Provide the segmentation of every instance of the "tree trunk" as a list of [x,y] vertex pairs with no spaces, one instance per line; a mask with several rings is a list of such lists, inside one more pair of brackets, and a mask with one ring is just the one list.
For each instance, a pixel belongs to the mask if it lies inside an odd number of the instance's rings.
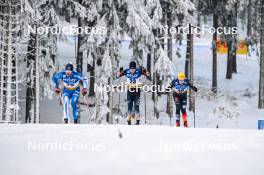
[[34,90],[33,85],[33,77],[31,73],[32,67],[34,60],[34,54],[32,53],[36,52],[34,50],[35,43],[34,34],[30,34],[30,38],[28,46],[27,64],[27,71],[28,69],[27,76],[27,80],[26,97],[26,105],[25,118],[25,122],[27,123],[31,123],[31,120],[34,118],[31,112],[31,108],[32,108]]
[[261,37],[260,48],[261,55],[260,56],[260,71],[259,88],[259,94],[258,107],[260,108],[264,108],[264,0],[262,0],[261,3],[261,18],[260,33]]
[[148,72],[149,72],[151,77],[152,77],[153,73],[152,75],[152,68],[151,61],[152,63],[151,51],[151,47],[149,47],[149,53],[147,53],[147,67],[146,68]]
[[[192,83],[193,77],[193,34],[191,33],[191,29],[192,27],[190,23],[189,25],[189,33],[187,35],[187,45],[186,54],[185,71],[186,76]],[[192,95],[193,95],[191,90],[189,90],[189,110],[192,111],[193,109],[193,105],[191,104],[193,104],[192,100],[193,102]]]
[[[233,60],[232,67],[232,73],[237,73],[237,54],[236,56],[237,45],[238,43],[236,33],[235,35],[235,39],[234,37],[235,43],[235,47],[233,49],[234,51],[232,55],[233,55],[233,59],[232,62]],[[234,21],[235,23],[234,27],[237,27],[237,16],[238,6],[237,1],[234,6],[236,7],[234,7],[235,9],[235,17]]]
[[[83,69],[83,52],[81,50],[82,40],[83,36],[80,34],[78,34],[77,49],[77,56],[76,61],[77,71],[81,73],[82,73]],[[82,20],[79,16],[78,21],[78,27],[81,27],[82,25]]]
[[[153,102],[154,108],[154,115],[158,120],[159,116],[159,112],[157,107],[158,99],[158,94],[157,92],[153,92],[152,95]],[[159,76],[157,72],[158,71],[154,71],[153,76],[153,85],[158,85],[159,83]],[[154,62],[153,66],[155,69],[155,63],[157,58],[156,55],[158,47],[155,47],[154,51],[153,49],[153,64]],[[154,36],[157,37],[158,35],[158,30],[153,30]],[[157,88],[156,89],[157,91]]]
[[91,54],[93,59],[92,65],[93,66],[89,67],[90,77],[90,82],[89,80],[90,85],[89,88],[90,86],[89,91],[89,96],[91,97],[95,96],[95,87],[94,89],[95,83],[95,67],[96,63],[95,65],[96,60],[95,56],[92,52]]
[[[168,46],[167,49],[168,57],[172,62],[173,58],[173,54],[172,56],[173,50],[173,46],[172,48],[173,41],[173,37],[171,33],[169,31],[168,35],[168,39],[167,42]],[[173,98],[172,93],[169,93],[167,96],[167,111],[166,109],[167,114],[171,117],[173,116],[173,107],[172,102]],[[167,18],[167,24],[169,28],[172,27],[172,17],[171,12],[170,10],[167,14],[166,20]]]
[[[78,17],[78,24],[79,30],[78,35],[77,50],[77,56],[76,60],[77,72],[83,73],[83,50],[82,52],[81,47],[83,39],[83,35],[81,34],[80,33],[82,25],[82,18],[80,17]],[[81,119],[80,110],[80,103],[78,106],[78,122],[79,124]],[[82,4],[82,0],[79,0],[79,3]]]
[[189,71],[190,65],[191,49],[192,49],[191,46],[192,48],[191,43],[191,37],[192,37],[190,32],[191,30],[191,26],[189,23],[189,33],[187,35],[187,40],[186,53],[185,68],[185,74],[188,79],[189,77]]
[[11,121],[12,119],[12,113],[11,109],[12,101],[12,31],[11,33],[12,27],[11,20],[12,12],[12,3],[10,0],[8,3],[8,17],[6,26],[7,40],[6,39],[7,47],[7,71],[6,96],[6,103],[5,120],[7,121]]
[[[111,112],[107,113],[106,121],[110,124],[113,124],[113,92],[111,91],[107,93],[109,94],[108,95],[109,99],[107,105],[109,109],[109,110]],[[110,86],[111,87],[113,83],[113,76],[111,76],[110,78],[109,76],[108,83]]]
[[252,17],[251,19],[252,13],[252,2],[251,1],[253,0],[248,0],[248,5],[247,9],[248,13],[247,14],[247,36],[251,36],[252,32],[252,27],[251,23]]
[[[198,9],[197,13],[197,27],[200,28],[201,28],[201,13]],[[202,5],[201,0],[197,0],[196,3],[197,1],[197,8],[199,8],[197,9],[201,8]],[[200,34],[196,34],[198,35],[196,36],[200,38]],[[200,30],[199,31],[200,33]]]
[[231,36],[228,36],[229,38],[227,42],[228,47],[227,60],[227,68],[226,75],[226,79],[232,79],[232,74],[233,72],[232,67],[233,69],[232,63],[233,65],[233,60],[232,41]]
[[[212,92],[217,93],[217,49],[216,45],[217,39],[217,33],[216,31],[213,35],[213,46],[212,53],[213,57],[212,64]],[[213,18],[213,26],[214,28],[218,28],[218,14],[214,13]]]
[[[40,84],[40,80],[39,82],[40,77],[39,70],[40,72],[39,67],[39,35],[37,31],[36,30],[35,44],[35,78],[34,76],[35,80],[35,96],[34,100],[35,104],[34,103],[35,108],[34,121],[34,123],[39,123],[40,120],[39,111],[40,106],[39,102],[40,98],[40,90],[39,92]],[[36,29],[37,29],[38,25],[36,25]]]
[[[1,68],[0,75],[0,118],[1,116],[0,120],[4,120],[3,112],[4,106],[4,75],[4,65],[5,67],[4,58],[4,44],[3,44],[5,40],[4,37],[5,36],[3,32],[1,32],[0,35],[0,52],[1,50],[0,57],[0,70]],[[0,15],[0,29],[4,30],[3,25],[4,27],[4,16],[2,15]],[[0,13],[3,14],[4,14],[4,6],[0,5]]]
[[[83,39],[83,35],[81,34],[80,33],[83,21],[81,17],[78,17],[78,22],[79,32],[78,36],[77,51],[77,56],[76,61],[77,71],[81,73],[83,72],[83,50],[82,52],[81,47]],[[82,4],[82,0],[79,0],[79,3]]]

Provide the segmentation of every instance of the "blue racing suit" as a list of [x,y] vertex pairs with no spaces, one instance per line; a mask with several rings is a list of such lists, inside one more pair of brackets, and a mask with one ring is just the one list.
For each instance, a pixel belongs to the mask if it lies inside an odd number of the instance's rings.
[[78,120],[78,102],[80,91],[80,81],[82,81],[82,84],[83,88],[87,88],[88,84],[88,82],[87,78],[80,73],[76,72],[77,71],[72,71],[72,74],[68,76],[66,75],[66,71],[62,71],[57,73],[53,76],[52,80],[54,84],[55,88],[59,88],[59,82],[62,82],[63,86],[64,86],[62,90],[63,98],[64,103],[63,108],[64,119],[69,119],[69,103],[71,102],[73,112],[73,116],[74,120]]
[[185,78],[184,80],[180,82],[181,81],[177,78],[170,83],[170,87],[175,89],[174,90],[173,97],[175,102],[176,108],[176,120],[180,120],[180,111],[181,113],[182,111],[183,119],[187,121],[186,106],[187,108],[187,90],[190,88],[196,91],[197,91],[197,88],[191,83],[190,82],[188,78]]
[[[131,115],[133,107],[134,105],[135,111],[135,112],[138,116],[140,113],[140,90],[136,85],[139,84],[140,84],[140,78],[142,75],[142,70],[138,68],[137,68],[133,74],[132,72],[131,74],[130,69],[125,69],[121,75],[121,76],[125,76],[127,79],[127,83],[129,88],[127,93],[128,109],[128,114],[130,114]],[[136,86],[134,87],[133,87],[134,85]]]

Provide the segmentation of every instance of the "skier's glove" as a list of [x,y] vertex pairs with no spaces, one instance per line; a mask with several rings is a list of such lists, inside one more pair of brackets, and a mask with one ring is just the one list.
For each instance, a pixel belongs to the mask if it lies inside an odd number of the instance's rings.
[[147,73],[147,72],[146,68],[142,67],[141,68],[142,72],[145,76]]
[[124,72],[123,67],[120,67],[119,71],[117,73],[116,77],[119,78],[123,76],[124,74]]
[[56,86],[55,91],[58,95],[59,94],[61,93],[61,89],[57,87]]
[[123,67],[120,67],[119,72],[122,73],[123,71]]
[[142,66],[140,68],[144,76],[145,74],[146,78],[150,79],[150,74],[147,70],[147,69]]
[[194,86],[192,88],[194,92],[197,92],[198,90],[198,88]]
[[85,88],[83,88],[81,92],[84,97],[87,93],[87,89]]

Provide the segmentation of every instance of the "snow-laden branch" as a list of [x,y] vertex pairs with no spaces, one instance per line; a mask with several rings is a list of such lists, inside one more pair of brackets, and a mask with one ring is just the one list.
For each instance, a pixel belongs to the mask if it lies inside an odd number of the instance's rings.
[[168,57],[162,48],[163,47],[160,47],[157,52],[157,57],[158,57],[156,62],[155,65],[155,71],[156,71],[162,76],[169,76],[173,75],[173,64],[172,62]]

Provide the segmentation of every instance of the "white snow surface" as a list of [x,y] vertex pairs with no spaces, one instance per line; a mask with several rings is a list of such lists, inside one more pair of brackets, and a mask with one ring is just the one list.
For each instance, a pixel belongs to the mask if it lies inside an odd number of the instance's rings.
[[[109,175],[133,175],[145,174],[158,175],[162,174],[167,175],[207,174],[224,175],[222,174],[243,175],[253,174],[256,175],[262,175],[264,171],[263,163],[264,149],[264,136],[263,131],[246,129],[242,130],[218,129],[208,129],[178,128],[166,126],[145,125],[141,126],[109,125],[74,125],[38,124],[34,125],[28,124],[2,124],[0,127],[0,165],[1,175],[21,174],[34,175],[61,174],[66,175],[70,174]],[[61,149],[63,144],[65,149]],[[69,145],[73,145],[71,150]],[[39,146],[34,147],[34,144]]]

